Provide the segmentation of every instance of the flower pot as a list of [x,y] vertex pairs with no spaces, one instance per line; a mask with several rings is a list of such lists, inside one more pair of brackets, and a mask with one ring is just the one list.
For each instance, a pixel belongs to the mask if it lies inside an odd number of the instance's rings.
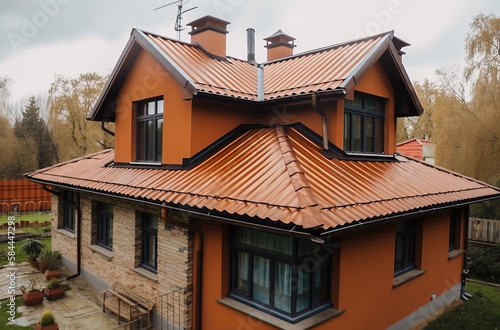
[[63,297],[65,293],[63,287],[59,287],[57,288],[53,288],[49,289],[49,288],[44,289],[44,293],[48,300],[51,301],[59,299]]
[[61,275],[61,270],[59,269],[49,270],[47,269],[44,273],[44,275],[47,281],[55,277],[55,278],[59,278]]
[[28,261],[32,267],[38,269],[39,267],[39,263],[36,259],[28,258]]
[[59,330],[58,324],[56,323],[50,325],[44,326],[42,326],[38,323],[37,323],[34,328],[34,330]]
[[45,271],[47,270],[46,264],[44,262],[40,262],[39,260],[38,264],[38,268],[42,274],[46,272]]
[[26,306],[31,306],[38,305],[42,303],[44,297],[44,293],[41,291],[35,291],[31,292],[24,292],[22,296]]

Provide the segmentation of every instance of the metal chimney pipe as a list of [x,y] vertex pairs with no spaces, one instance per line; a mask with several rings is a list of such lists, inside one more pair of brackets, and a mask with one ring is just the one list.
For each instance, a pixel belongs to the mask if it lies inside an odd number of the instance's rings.
[[247,31],[247,61],[254,64],[256,63],[255,58],[255,31],[253,28],[249,28],[245,31]]

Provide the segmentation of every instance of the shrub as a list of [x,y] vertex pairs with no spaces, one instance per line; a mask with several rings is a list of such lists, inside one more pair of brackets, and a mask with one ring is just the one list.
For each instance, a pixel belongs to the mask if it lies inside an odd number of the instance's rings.
[[55,278],[53,278],[48,282],[47,287],[48,289],[52,289],[59,288],[61,284],[60,283],[57,279],[57,278],[53,277]]
[[38,259],[39,261],[44,263],[48,270],[51,270],[58,269],[60,265],[61,258],[60,253],[59,251],[43,250],[40,254]]
[[36,260],[37,258],[45,247],[45,244],[43,243],[39,240],[32,238],[30,238],[25,241],[21,247],[21,250],[26,254],[30,256],[30,258]]
[[474,244],[470,244],[468,255],[471,260],[470,265],[470,271],[471,275],[488,281],[496,282],[500,283],[500,245],[494,246],[481,246]]
[[42,315],[40,319],[39,324],[42,326],[47,326],[55,323],[55,318],[51,311],[50,310],[46,310]]

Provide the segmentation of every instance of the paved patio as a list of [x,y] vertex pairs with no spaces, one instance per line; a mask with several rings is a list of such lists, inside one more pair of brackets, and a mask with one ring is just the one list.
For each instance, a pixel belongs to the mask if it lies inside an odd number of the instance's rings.
[[[23,326],[34,325],[39,319],[41,315],[45,310],[50,309],[53,313],[60,329],[97,329],[102,330],[113,329],[118,327],[116,316],[108,313],[104,314],[98,303],[98,293],[92,290],[88,284],[80,278],[61,282],[64,284],[69,284],[71,288],[62,299],[54,301],[48,301],[46,298],[41,305],[31,307],[29,306],[18,306],[17,311],[23,314],[17,319],[15,324]],[[33,268],[26,261],[15,265],[16,292],[16,296],[23,294],[20,289],[23,286],[29,289],[30,285],[30,280],[36,279],[36,289],[42,289],[46,286],[47,282],[43,276],[39,271]],[[0,300],[11,298],[8,292],[9,280],[8,274],[14,270],[7,268],[2,268],[0,271]],[[61,277],[64,279],[69,274],[65,274]]]

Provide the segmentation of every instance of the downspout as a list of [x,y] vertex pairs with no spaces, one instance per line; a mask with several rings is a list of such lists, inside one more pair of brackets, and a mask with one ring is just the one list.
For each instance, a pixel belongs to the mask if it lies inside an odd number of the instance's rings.
[[115,135],[116,134],[105,127],[105,122],[103,121],[101,121],[101,130],[110,135],[114,137]]
[[77,224],[77,272],[74,274],[67,277],[66,280],[70,280],[77,277],[81,275],[81,218],[82,214],[81,214],[80,193],[77,194],[76,202]]
[[202,277],[203,255],[203,234],[201,230],[197,227],[193,225],[189,225],[176,220],[170,219],[168,216],[167,208],[164,205],[161,210],[161,217],[165,224],[168,224],[186,229],[194,232],[194,244],[196,248],[193,252],[193,256],[197,259],[193,263],[193,272],[196,276],[196,281],[193,282],[195,293],[196,293],[194,298],[195,300],[194,304],[196,312],[194,316],[195,323],[195,327],[192,329],[201,330],[201,316],[202,294]]
[[321,108],[319,104],[319,101],[318,96],[316,91],[312,91],[312,105],[315,110],[321,115],[322,121],[322,130],[323,144],[323,148],[325,151],[329,149],[328,136],[327,119],[326,114]]
[[469,206],[467,206],[462,214],[464,215],[464,247],[463,262],[462,275],[461,288],[460,297],[465,301],[466,301],[470,298],[473,296],[465,291],[466,287],[466,279],[468,275],[469,271],[467,263],[468,236],[469,220]]

